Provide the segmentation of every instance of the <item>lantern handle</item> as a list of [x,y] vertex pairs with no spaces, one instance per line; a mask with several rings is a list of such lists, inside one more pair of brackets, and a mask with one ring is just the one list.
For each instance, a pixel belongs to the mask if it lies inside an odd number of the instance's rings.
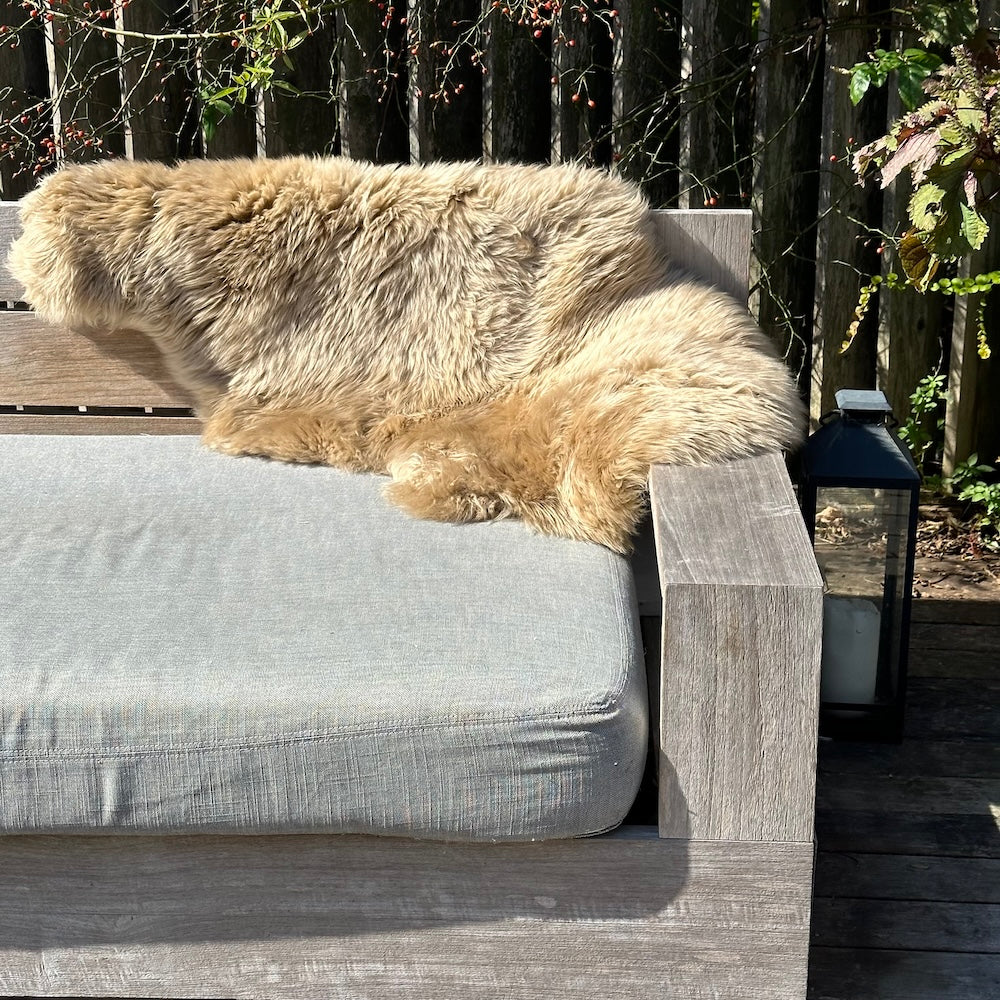
[[[821,427],[829,423],[835,418],[847,416],[847,411],[839,408],[827,412],[820,418],[818,424]],[[884,418],[883,425],[894,430],[900,426],[900,420],[890,411],[885,414]]]

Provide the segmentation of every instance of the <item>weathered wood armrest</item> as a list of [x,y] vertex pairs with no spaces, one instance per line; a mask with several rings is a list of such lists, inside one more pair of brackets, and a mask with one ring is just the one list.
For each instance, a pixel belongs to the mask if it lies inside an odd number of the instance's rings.
[[663,602],[661,701],[659,734],[660,836],[713,840],[806,842],[812,840],[822,608],[822,583],[781,455],[769,454],[707,467],[653,467],[650,476],[650,493]]

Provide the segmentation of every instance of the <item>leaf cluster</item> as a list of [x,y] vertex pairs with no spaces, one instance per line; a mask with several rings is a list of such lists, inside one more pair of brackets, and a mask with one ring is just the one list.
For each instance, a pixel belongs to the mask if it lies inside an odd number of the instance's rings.
[[914,110],[924,99],[923,83],[927,77],[941,66],[942,60],[938,55],[925,49],[909,48],[901,52],[879,48],[874,50],[870,60],[855,64],[850,71],[849,95],[853,105],[859,104],[871,86],[882,87],[887,81],[891,73],[895,72],[898,92],[906,110]]
[[940,438],[944,428],[944,405],[947,401],[946,376],[942,374],[931,374],[922,378],[909,398],[910,404],[909,416],[899,429],[899,437],[905,441],[922,476],[926,477],[926,467],[931,451]]
[[290,71],[294,66],[289,53],[303,43],[312,32],[317,11],[308,9],[294,0],[272,0],[252,8],[234,30],[231,45],[243,54],[243,59],[228,67],[223,59],[218,61],[219,73],[205,73],[198,95],[203,103],[202,118],[206,139],[211,139],[219,123],[234,111],[235,104],[245,105],[255,100],[256,93],[268,93],[273,87],[297,96],[298,90],[289,81],[276,74],[276,66],[279,61]]
[[873,165],[879,168],[884,188],[907,169],[912,189],[908,210],[911,226],[896,243],[900,261],[908,281],[922,291],[928,288],[941,262],[962,259],[981,247],[990,229],[989,217],[995,205],[1000,167],[997,126],[1000,113],[1000,50],[980,35],[967,44],[953,49],[954,64],[940,67],[923,84],[929,98],[922,106],[898,119],[888,134],[856,151],[852,165],[861,180]]
[[982,544],[993,550],[1000,548],[1000,483],[986,481],[984,477],[996,472],[995,467],[979,462],[979,454],[973,453],[963,462],[958,464],[946,483],[949,491],[961,501],[967,504],[971,509]]

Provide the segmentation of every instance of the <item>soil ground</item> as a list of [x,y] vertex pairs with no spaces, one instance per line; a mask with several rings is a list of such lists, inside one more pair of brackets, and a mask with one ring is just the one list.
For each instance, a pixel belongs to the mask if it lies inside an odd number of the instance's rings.
[[918,531],[913,593],[915,598],[1000,601],[1000,554],[983,546],[973,524],[964,519],[961,505],[940,501],[921,504]]

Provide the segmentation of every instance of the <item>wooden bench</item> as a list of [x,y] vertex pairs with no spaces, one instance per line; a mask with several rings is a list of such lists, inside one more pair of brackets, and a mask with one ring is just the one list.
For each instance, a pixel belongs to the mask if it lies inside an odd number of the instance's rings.
[[[773,454],[707,468],[654,467],[649,477],[655,542],[644,536],[634,562],[647,640],[655,662],[651,699],[660,809],[659,826],[627,825],[611,834],[586,839],[509,845],[455,844],[360,836],[0,836],[0,996],[399,998],[567,1000],[601,997],[755,1000],[805,998],[813,861],[813,810],[822,586],[781,457]],[[153,351],[138,339],[130,347],[47,327],[16,302],[21,291],[3,274],[0,285],[0,434],[191,434],[199,428]],[[738,294],[747,290],[749,212],[660,213],[667,244],[691,268]],[[0,205],[0,251],[18,232],[15,205]]]

